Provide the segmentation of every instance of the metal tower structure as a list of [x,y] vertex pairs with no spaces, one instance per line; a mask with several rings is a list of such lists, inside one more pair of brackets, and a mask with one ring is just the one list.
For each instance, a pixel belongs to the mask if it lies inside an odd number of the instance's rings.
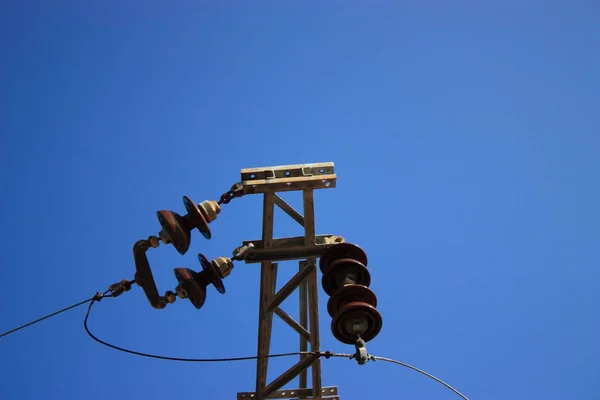
[[[314,189],[336,188],[336,176],[333,163],[306,164],[244,169],[240,172],[244,194],[263,194],[262,240],[243,241],[242,246],[253,244],[255,248],[246,256],[245,263],[261,263],[259,307],[256,383],[255,392],[238,392],[237,399],[294,398],[337,399],[337,387],[323,387],[321,376],[317,274],[316,261],[330,246],[345,241],[341,236],[315,234]],[[306,352],[309,346],[314,355],[305,355],[285,372],[271,382],[267,384],[268,358],[270,347],[274,313],[299,334],[299,351]],[[275,205],[304,228],[304,237],[273,238],[274,224],[273,218]],[[297,273],[276,292],[278,262],[298,260],[299,268]],[[299,321],[294,320],[290,315],[280,308],[281,303],[296,290],[299,294]],[[285,191],[301,191],[303,200],[303,214],[301,214],[276,194]],[[278,390],[299,375],[299,389]],[[307,388],[307,369],[311,370],[312,388]]]

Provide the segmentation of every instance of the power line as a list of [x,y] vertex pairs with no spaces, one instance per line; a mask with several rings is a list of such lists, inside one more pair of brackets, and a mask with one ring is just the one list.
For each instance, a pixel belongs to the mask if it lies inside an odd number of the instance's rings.
[[436,381],[455,393],[459,396],[465,400],[469,400],[466,396],[453,387],[447,383],[438,378],[433,375],[426,372],[416,367],[406,363],[388,358],[376,356],[372,356],[372,359],[379,360],[396,364],[406,367],[422,374]]
[[[116,350],[135,355],[151,358],[163,360],[187,362],[225,362],[255,360],[261,358],[274,358],[303,355],[312,355],[316,353],[312,352],[298,352],[274,354],[263,356],[234,357],[228,358],[212,358],[208,359],[190,358],[186,358],[163,356],[145,353],[123,348],[106,342],[93,335],[89,329],[88,325],[88,321],[94,302],[97,301],[97,296],[91,299],[84,321],[84,328],[90,337],[99,343]],[[376,356],[369,356],[372,361],[379,360],[396,364],[406,367],[420,373],[441,384],[459,396],[464,400],[469,400],[466,396],[450,385],[442,380],[429,373],[409,364],[399,361],[384,357]],[[356,355],[340,353],[333,353],[328,351],[319,353],[326,358],[335,357],[339,357],[352,359]]]
[[[431,374],[407,363],[384,357],[370,355],[369,358],[373,361],[379,360],[396,364],[400,365],[413,370],[422,374],[431,379],[432,379],[441,384],[459,396],[464,400],[469,400],[466,396],[450,385],[442,380]],[[351,354],[337,353],[325,353],[326,358],[333,357],[337,357],[348,358],[352,359],[356,356]]]
[[309,352],[293,352],[289,353],[273,354],[261,357],[257,356],[221,358],[210,358],[206,359],[194,358],[185,358],[164,356],[145,353],[123,348],[106,342],[98,338],[89,330],[88,321],[93,304],[98,299],[92,298],[87,311],[84,321],[84,328],[90,337],[97,342],[110,348],[127,353],[144,357],[164,360],[186,362],[227,362],[240,361],[255,360],[261,358],[274,358],[303,355],[310,355],[315,353]]
[[[94,299],[99,295],[95,295],[95,296],[89,299],[80,302],[55,312],[33,321],[13,329],[4,333],[0,335],[0,338],[25,328],[33,325],[47,319],[60,314],[69,310],[90,302],[94,301]],[[108,291],[101,296],[107,293]]]
[[[292,352],[288,353],[272,354],[264,356],[256,356],[221,358],[210,358],[206,359],[194,358],[185,358],[164,356],[145,353],[123,348],[106,342],[93,335],[89,329],[88,322],[92,307],[95,302],[107,297],[113,297],[112,293],[107,295],[110,289],[102,293],[98,293],[91,298],[80,302],[13,329],[0,335],[0,337],[3,337],[37,323],[87,303],[90,303],[83,322],[84,328],[89,336],[97,342],[110,348],[127,353],[144,357],[164,360],[186,362],[228,362],[254,360],[262,358],[276,358],[303,355],[312,355],[317,353],[311,352]],[[444,381],[429,373],[409,364],[389,358],[371,355],[369,358],[374,361],[378,360],[392,363],[406,367],[424,375],[429,378],[439,383],[459,396],[464,400],[469,400],[465,395]],[[356,355],[341,353],[333,353],[328,351],[319,353],[326,358],[335,357],[347,358],[352,359]]]

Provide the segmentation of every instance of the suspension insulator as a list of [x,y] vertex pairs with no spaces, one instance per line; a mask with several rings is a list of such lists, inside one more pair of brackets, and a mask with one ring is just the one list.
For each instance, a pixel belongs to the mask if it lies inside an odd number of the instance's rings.
[[218,268],[226,269],[230,263],[224,262],[211,262],[202,254],[198,254],[198,258],[202,267],[202,271],[196,272],[188,268],[175,268],[174,271],[178,284],[176,291],[179,297],[189,299],[193,306],[198,309],[202,307],[206,298],[206,286],[212,284],[219,293],[224,294],[225,288],[221,276],[222,272]]
[[332,333],[336,339],[345,344],[355,344],[359,337],[365,342],[372,340],[378,335],[382,327],[382,317],[376,308],[371,305],[364,302],[351,302],[345,304],[339,308],[332,321],[331,326]]
[[327,310],[330,316],[333,318],[341,307],[346,304],[354,302],[359,302],[366,303],[374,307],[377,307],[377,298],[374,292],[366,286],[354,284],[350,284],[344,286],[333,294],[329,299],[327,303]]
[[353,259],[361,263],[366,267],[368,264],[367,256],[363,249],[354,244],[345,242],[343,243],[335,244],[328,248],[321,257],[319,262],[320,270],[324,273],[328,266],[337,260],[347,258]]
[[206,287],[199,283],[197,277],[199,274],[188,268],[175,268],[174,272],[179,284],[176,289],[177,295],[181,298],[187,298],[196,309],[200,309],[204,304],[206,297]]
[[369,287],[371,281],[371,277],[369,271],[363,263],[354,259],[348,258],[341,258],[343,259],[338,259],[327,266],[323,272],[322,281],[322,286],[326,294],[330,296],[335,292],[345,285],[350,284],[357,284]]
[[183,202],[188,214],[186,215],[188,224],[190,231],[196,227],[206,239],[211,239],[211,232],[208,223],[207,218],[198,205],[191,200],[188,196],[183,196]]
[[189,229],[183,217],[176,213],[168,210],[161,210],[157,212],[157,218],[162,229],[159,234],[160,237],[164,243],[171,243],[180,254],[185,254],[189,248],[190,244],[190,233],[191,229]]
[[212,263],[202,254],[198,254],[198,258],[203,270],[199,274],[201,282],[206,286],[212,284],[219,293],[224,294],[225,292],[225,288],[223,282],[216,265]]
[[213,220],[220,211],[220,207],[213,201],[206,201],[200,204],[196,204],[187,196],[183,196],[183,202],[188,214],[182,216],[172,211],[166,210],[161,210],[157,212],[157,217],[162,229],[159,234],[162,241],[166,244],[171,243],[180,254],[185,254],[189,248],[191,241],[191,231],[197,228],[206,239],[211,239],[211,233],[208,223]]

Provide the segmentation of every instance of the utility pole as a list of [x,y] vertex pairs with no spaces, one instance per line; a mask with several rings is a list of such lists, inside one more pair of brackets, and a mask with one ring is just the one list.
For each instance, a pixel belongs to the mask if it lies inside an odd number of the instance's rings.
[[[245,263],[261,263],[258,330],[257,367],[255,392],[238,392],[237,399],[296,398],[337,399],[337,387],[323,387],[321,373],[317,276],[316,261],[330,246],[344,241],[343,237],[331,235],[316,235],[315,230],[314,201],[314,190],[319,189],[335,188],[337,176],[334,171],[334,163],[325,163],[278,166],[269,167],[241,169],[241,178],[244,194],[263,194],[262,240],[243,241],[242,246],[246,246],[252,243],[255,247],[246,255]],[[267,385],[268,358],[271,340],[273,317],[274,313],[299,334],[299,351],[306,352],[309,346],[314,355],[300,355],[300,360],[281,375]],[[304,228],[304,237],[273,238],[274,224],[273,218],[275,205],[279,207],[291,218]],[[278,262],[298,260],[299,271],[275,293]],[[299,292],[299,321],[294,320],[290,315],[280,308],[281,303],[295,291]],[[298,212],[276,193],[286,191],[298,191],[302,193],[303,203],[303,215]],[[280,390],[284,385],[299,376],[299,388]],[[312,388],[307,388],[307,369],[311,369],[312,381]]]

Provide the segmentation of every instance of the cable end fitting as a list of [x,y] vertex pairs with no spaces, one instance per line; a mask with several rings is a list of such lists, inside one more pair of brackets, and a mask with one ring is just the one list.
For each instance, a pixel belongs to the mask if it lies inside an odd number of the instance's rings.
[[356,352],[353,358],[357,361],[359,365],[364,365],[370,358],[370,356],[367,351],[365,341],[363,340],[359,337],[356,342],[355,344]]
[[123,280],[120,282],[116,283],[109,286],[109,290],[111,294],[112,297],[117,297],[121,295],[123,293],[130,290],[132,285],[132,282],[127,280]]

